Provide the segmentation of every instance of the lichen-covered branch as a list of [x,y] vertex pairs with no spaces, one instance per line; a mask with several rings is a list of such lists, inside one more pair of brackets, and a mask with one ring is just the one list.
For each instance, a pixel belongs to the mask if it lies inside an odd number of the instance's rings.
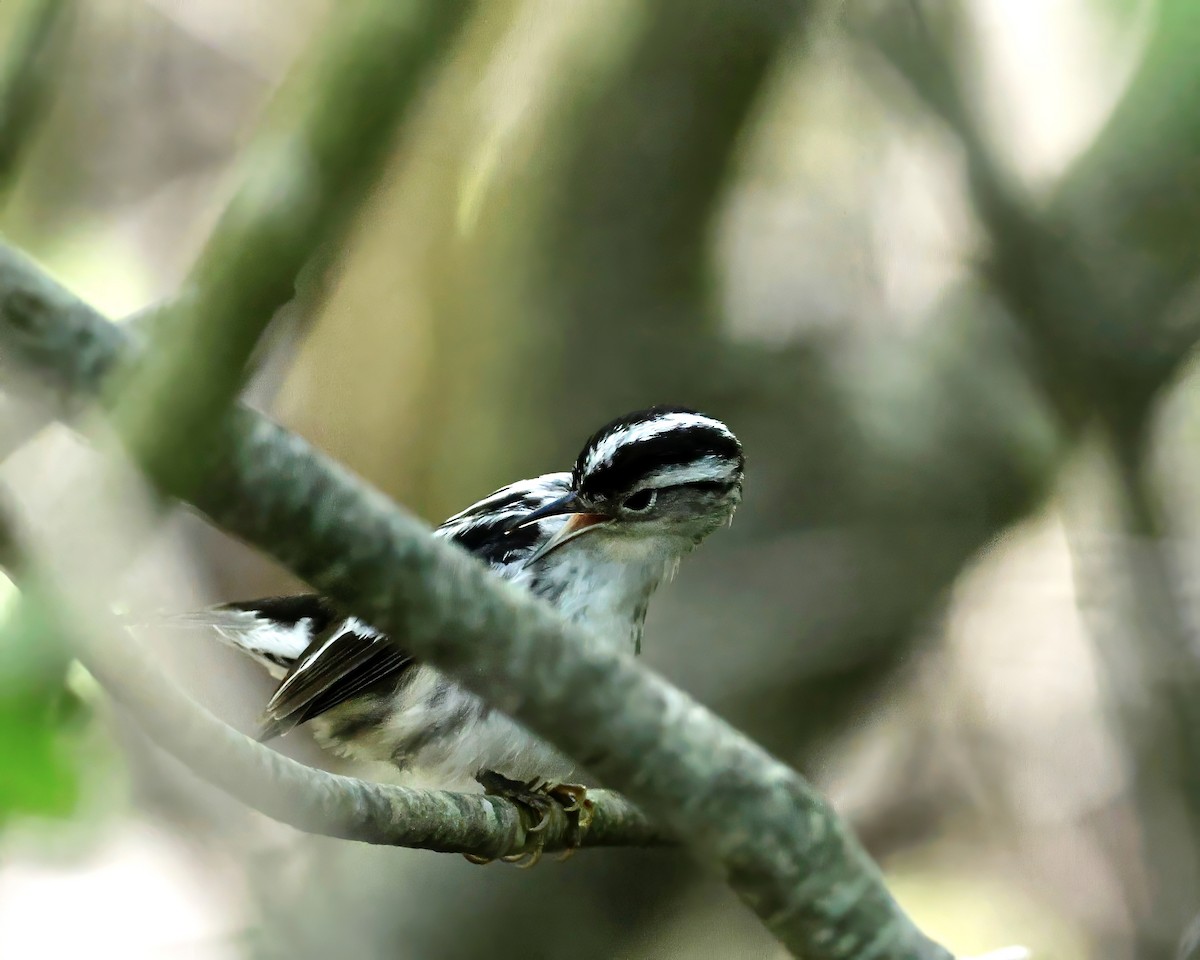
[[[83,662],[108,690],[132,712],[150,737],[205,779],[262,813],[307,832],[370,843],[492,857],[533,852],[535,845],[530,813],[507,799],[475,794],[421,790],[370,782],[317,770],[289,759],[236,732],[192,702],[146,660],[123,648],[129,641],[113,628],[95,637],[84,647]],[[586,846],[651,846],[666,843],[665,835],[628,801],[609,790],[589,791],[595,806],[595,819],[583,838]],[[565,849],[570,828],[566,816],[555,806],[541,836],[546,852]]]
[[[192,502],[226,530],[260,547],[340,603],[405,641],[415,654],[435,664],[570,754],[680,837],[703,862],[724,874],[733,888],[792,952],[819,960],[853,957],[943,959],[950,954],[924,936],[890,896],[877,869],[832,809],[801,777],[652,673],[620,655],[589,651],[576,626],[564,624],[551,609],[511,584],[500,582],[468,555],[428,536],[427,528],[297,438],[256,414],[240,408],[227,417],[207,484],[193,492]],[[69,391],[95,391],[127,346],[123,333],[9,250],[0,254],[0,348],[31,365]]]

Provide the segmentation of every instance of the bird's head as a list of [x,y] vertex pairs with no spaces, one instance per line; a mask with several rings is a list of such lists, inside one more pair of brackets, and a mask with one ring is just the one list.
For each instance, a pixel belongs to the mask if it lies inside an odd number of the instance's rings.
[[516,527],[549,517],[569,514],[569,520],[529,558],[531,563],[583,535],[613,551],[644,551],[650,549],[667,554],[683,554],[732,517],[741,497],[745,458],[738,440],[726,425],[713,417],[682,407],[659,406],[625,415],[600,428],[585,444],[574,465],[570,492],[517,521]]

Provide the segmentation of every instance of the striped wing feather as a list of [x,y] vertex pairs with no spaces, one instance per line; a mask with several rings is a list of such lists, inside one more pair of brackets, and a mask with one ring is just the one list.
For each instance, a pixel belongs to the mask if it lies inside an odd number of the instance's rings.
[[[294,623],[301,617],[312,616],[315,636],[290,669],[266,707],[259,739],[270,739],[372,689],[400,683],[414,659],[390,639],[352,618],[339,619],[329,615],[330,605],[317,595],[229,605],[235,609],[256,610],[266,617]],[[434,534],[453,541],[503,573],[504,568],[518,563],[532,552],[540,535],[540,523],[506,533],[511,520],[563,495],[569,489],[570,475],[563,472],[507,486],[447,521]],[[315,611],[327,614],[318,618]]]
[[340,621],[316,636],[285,677],[266,707],[260,739],[269,739],[321,714],[368,690],[373,686],[398,682],[413,659],[382,635],[365,628],[355,629],[353,621]]

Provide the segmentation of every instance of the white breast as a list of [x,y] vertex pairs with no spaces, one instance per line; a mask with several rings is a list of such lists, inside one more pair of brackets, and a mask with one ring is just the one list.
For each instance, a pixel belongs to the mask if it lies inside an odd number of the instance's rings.
[[[555,750],[430,666],[417,666],[399,695],[392,700],[386,715],[370,731],[345,744],[331,738],[327,745],[360,759],[390,761],[442,786],[462,786],[482,770],[494,770],[513,779],[564,778],[571,773],[572,763]],[[678,541],[651,542],[641,539],[588,535],[577,538],[530,567],[506,569],[507,578],[526,586],[559,609],[565,617],[585,625],[590,638],[607,648],[636,653],[650,596],[662,580],[669,576],[686,546]],[[313,721],[318,737],[349,719],[347,705]]]

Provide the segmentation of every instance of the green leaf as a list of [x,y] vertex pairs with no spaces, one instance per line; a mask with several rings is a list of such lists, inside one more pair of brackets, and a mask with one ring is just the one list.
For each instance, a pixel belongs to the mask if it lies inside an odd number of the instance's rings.
[[61,635],[50,608],[39,600],[35,591],[26,591],[14,601],[9,596],[0,615],[0,825],[17,815],[68,816],[75,810],[80,792],[78,751],[74,736],[78,711],[72,709],[71,695],[65,686],[68,658],[60,642]]
[[79,796],[78,760],[71,733],[62,723],[56,705],[63,692],[31,685],[24,689],[11,689],[0,696],[0,824],[15,815],[69,816],[75,809]]

